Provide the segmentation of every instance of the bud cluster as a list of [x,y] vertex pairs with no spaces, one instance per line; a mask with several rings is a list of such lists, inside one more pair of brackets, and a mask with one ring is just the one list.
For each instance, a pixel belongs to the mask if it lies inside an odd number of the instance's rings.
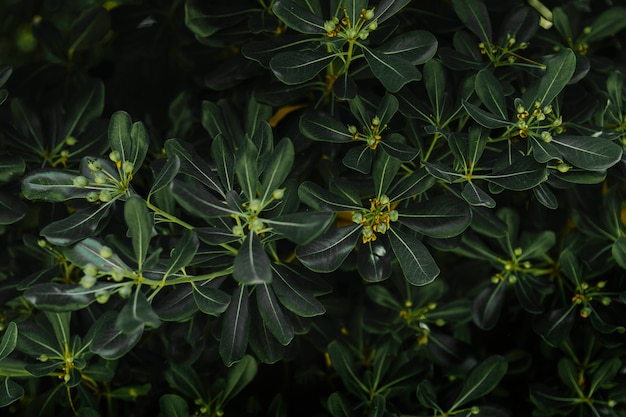
[[362,240],[364,244],[373,241],[377,239],[376,233],[384,234],[390,229],[390,223],[398,220],[398,214],[397,210],[391,208],[391,204],[389,199],[385,194],[379,198],[374,198],[370,199],[370,208],[356,212],[351,216],[354,223],[363,225],[362,234]]
[[104,168],[101,161],[97,159],[91,159],[87,161],[87,167],[90,171],[90,179],[83,175],[76,176],[73,180],[73,185],[77,188],[86,188],[92,190],[85,197],[87,201],[105,203],[109,202],[125,194],[128,190],[135,166],[131,161],[123,161],[118,151],[113,151],[109,153],[109,159],[116,165],[118,177]]
[[368,9],[362,9],[357,20],[353,16],[349,16],[346,7],[343,8],[344,17],[340,19],[338,17],[334,17],[330,20],[325,21],[324,28],[328,37],[341,37],[350,41],[354,41],[357,39],[364,40],[368,37],[370,32],[377,29],[378,25],[377,20],[372,20],[374,17],[374,8]]

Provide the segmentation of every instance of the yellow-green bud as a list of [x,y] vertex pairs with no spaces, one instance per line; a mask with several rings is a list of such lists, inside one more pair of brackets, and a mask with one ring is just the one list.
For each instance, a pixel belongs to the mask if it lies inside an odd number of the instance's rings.
[[285,189],[275,189],[272,194],[272,198],[275,200],[280,200],[284,197]]
[[528,43],[524,42],[522,42],[519,44],[519,48],[522,49],[526,49],[528,47]]
[[71,136],[70,136],[65,139],[65,144],[69,146],[74,146],[78,141],[77,139]]
[[102,190],[98,195],[98,199],[101,201],[105,203],[111,201],[112,198],[110,192],[107,190]]
[[541,139],[546,142],[548,142],[548,143],[552,141],[552,135],[547,131],[543,131],[541,134]]
[[369,32],[367,31],[363,31],[363,30],[359,32],[359,35],[358,35],[361,40],[365,40],[369,36]]
[[99,197],[99,193],[95,192],[91,192],[86,195],[86,200],[89,202],[94,202],[98,201]]
[[388,218],[389,216],[390,221],[394,222],[398,220],[399,214],[397,210],[393,210],[388,213]]
[[132,174],[132,173],[134,169],[134,165],[132,162],[128,161],[123,161],[122,165],[122,169],[125,174],[127,175]]
[[510,275],[508,278],[508,282],[511,284],[515,284],[517,281],[517,277],[514,275]]
[[388,196],[384,195],[383,195],[379,198],[379,202],[384,205],[389,204],[390,200]]
[[262,208],[261,203],[262,202],[258,199],[251,199],[248,206],[250,212],[256,213],[260,212]]
[[607,282],[605,281],[600,281],[596,284],[596,288],[601,289],[605,287]]
[[328,32],[333,32],[336,28],[336,23],[332,21],[325,21],[324,24],[324,29]]
[[559,117],[555,119],[552,123],[552,126],[559,127],[557,126],[561,126],[562,122],[562,117],[559,116]]
[[348,39],[354,39],[356,38],[358,33],[357,33],[356,29],[355,29],[351,27],[345,29],[345,37]]
[[103,258],[107,259],[111,257],[113,254],[113,252],[111,248],[107,246],[102,246],[99,251],[99,255]]
[[380,118],[377,116],[376,116],[372,119],[371,123],[373,126],[377,126],[380,125]]
[[242,236],[244,235],[244,231],[242,227],[238,225],[235,225],[231,230],[232,234],[236,236]]
[[119,151],[114,150],[109,153],[109,159],[113,162],[117,163],[117,162],[121,161],[121,155]]
[[48,355],[44,354],[40,354],[42,355],[39,355],[37,359],[42,362],[46,362],[50,359]]
[[101,304],[103,304],[107,303],[110,297],[110,292],[106,290],[100,290],[95,293],[96,301]]
[[121,298],[128,298],[130,297],[132,292],[132,288],[130,285],[126,285],[126,286],[121,287],[118,292],[118,293]]
[[96,160],[89,160],[88,163],[88,168],[93,171],[100,171],[102,168],[100,161]]
[[607,403],[608,407],[612,408],[616,406],[617,405],[617,401],[613,400],[609,400]]
[[383,234],[386,233],[387,229],[387,225],[385,223],[381,223],[376,226],[375,226],[377,231]]
[[369,31],[373,31],[377,29],[378,25],[378,22],[379,21],[375,20],[368,25],[368,29]]
[[512,38],[509,38],[508,42],[509,46],[511,46],[516,43],[516,41],[515,37],[510,37]]
[[125,277],[124,272],[120,269],[113,269],[110,273],[111,278],[116,282],[121,282],[124,278]]
[[556,166],[556,167],[559,172],[564,173],[568,172],[571,168],[571,166],[567,164],[563,163],[560,164]]
[[591,315],[593,310],[590,307],[586,306],[581,309],[581,313],[580,313],[583,318],[589,317],[589,315]]
[[87,263],[83,268],[83,271],[85,275],[92,276],[97,276],[98,274],[98,270],[96,266],[91,263]]
[[265,226],[262,220],[257,218],[257,219],[254,220],[252,224],[252,228],[255,232],[256,233],[260,233],[265,227]]
[[604,306],[606,306],[610,305],[612,301],[611,298],[607,297],[602,297],[601,302]]
[[472,406],[470,412],[471,410],[471,414],[476,415],[477,415],[481,412],[480,411],[479,407],[475,406]]
[[106,183],[108,179],[108,177],[100,172],[96,172],[95,174],[94,172],[94,182],[99,185],[102,185]]
[[48,244],[46,240],[44,239],[38,239],[37,241],[37,245],[42,248],[46,248]]
[[89,181],[86,177],[82,176],[78,176],[74,178],[73,179],[73,185],[76,187],[81,188],[85,187],[89,185]]
[[84,288],[88,289],[92,287],[96,284],[97,280],[98,279],[94,276],[89,275],[85,275],[81,278],[80,283]]
[[542,111],[543,111],[544,114],[548,114],[552,113],[553,110],[552,105],[549,104],[544,107]]
[[349,133],[353,135],[357,133],[357,129],[356,126],[352,125],[348,125],[348,129]]
[[592,31],[592,27],[588,26],[583,29],[583,34],[585,35],[589,35]]
[[354,212],[351,218],[353,222],[358,224],[362,223],[363,219],[363,216],[361,212]]
[[523,249],[519,247],[518,247],[514,249],[514,256],[518,257],[522,255],[523,251]]
[[364,18],[367,20],[369,20],[373,18],[374,16],[374,8],[367,10],[364,15]]

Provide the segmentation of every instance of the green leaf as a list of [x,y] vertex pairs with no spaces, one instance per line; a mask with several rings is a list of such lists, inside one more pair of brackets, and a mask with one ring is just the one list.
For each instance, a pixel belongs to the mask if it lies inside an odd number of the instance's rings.
[[421,74],[415,65],[406,60],[394,55],[387,55],[380,51],[369,48],[363,47],[364,55],[369,66],[375,76],[389,92],[397,92],[406,84],[412,81],[416,81],[421,79]]
[[338,268],[353,250],[360,235],[361,226],[356,224],[340,228],[333,229],[309,243],[296,248],[296,254],[298,259],[309,269],[316,272],[332,272]]
[[428,171],[424,168],[419,168],[410,174],[396,181],[389,191],[388,196],[391,201],[400,201],[410,197],[422,194],[430,188],[436,183],[436,178],[428,173]]
[[291,51],[283,52],[275,56],[271,59],[269,64],[272,71],[277,78],[282,82],[289,85],[301,84],[312,79],[316,76],[324,69],[328,67],[336,56],[322,50],[299,50],[297,51]]
[[381,23],[387,20],[399,12],[399,11],[410,3],[410,0],[382,0],[375,9],[373,20],[377,20],[380,24]]
[[452,0],[452,5],[459,18],[471,32],[475,34],[481,41],[490,44],[492,41],[492,35],[491,20],[486,7],[482,0]]
[[386,154],[402,162],[410,162],[414,160],[419,153],[419,150],[412,147],[405,143],[405,138],[401,135],[396,133],[392,133],[386,136],[383,140],[379,142],[379,145]]
[[131,239],[137,263],[138,270],[142,270],[143,264],[148,252],[150,240],[157,233],[154,229],[154,217],[148,210],[146,203],[142,198],[134,196],[128,199],[124,205],[124,216],[128,231],[127,234]]
[[68,106],[64,124],[62,129],[59,134],[59,138],[66,138],[83,132],[88,124],[90,122],[101,115],[104,107],[104,97],[105,91],[103,83],[100,81],[91,83],[77,91],[68,101]]
[[9,377],[2,377],[0,380],[0,408],[6,407],[19,399],[24,396],[24,390],[21,386],[9,379]]
[[400,212],[399,221],[408,227],[424,235],[436,238],[448,238],[456,236],[462,233],[469,225],[471,221],[471,211],[468,205],[456,197],[449,195],[441,195],[425,201],[410,203],[408,207]]
[[58,221],[49,224],[43,228],[40,232],[50,243],[61,246],[67,246],[77,242],[90,236],[96,229],[103,218],[109,213],[110,204],[101,204],[103,205],[94,206],[79,210],[68,217]]
[[0,157],[0,183],[10,182],[9,181],[24,174],[26,168],[26,164],[24,160],[20,157],[15,155],[9,156],[11,157],[5,156]]
[[272,264],[273,274],[272,287],[282,305],[294,313],[302,317],[312,317],[321,315],[326,311],[324,307],[315,297],[315,293],[314,289],[308,287],[305,279],[294,271],[287,268],[287,266]]
[[505,119],[500,118],[498,115],[483,110],[476,106],[466,101],[462,101],[462,106],[472,118],[479,124],[489,129],[495,129],[508,126],[512,124],[512,123]]
[[237,153],[235,163],[235,172],[240,185],[249,201],[257,197],[257,187],[259,171],[258,160],[258,148],[250,139],[246,139],[243,148]]
[[263,172],[261,179],[261,201],[266,202],[271,200],[273,192],[282,184],[289,174],[293,165],[295,152],[292,142],[287,138],[283,138],[276,146]]
[[229,366],[243,358],[248,345],[249,331],[249,315],[248,286],[244,285],[238,285],[234,291],[231,302],[222,319],[222,327],[219,348],[220,355],[224,363]]
[[620,359],[615,356],[604,361],[592,372],[591,379],[591,383],[589,387],[588,396],[593,397],[594,393],[605,384],[611,384],[615,377],[622,367],[622,363]]
[[248,385],[252,382],[257,374],[258,368],[257,363],[253,357],[249,355],[244,355],[238,362],[229,369],[220,400],[222,405],[233,399],[237,395]]
[[170,257],[164,276],[166,277],[176,272],[189,265],[197,253],[199,245],[198,237],[194,231],[189,229],[185,229],[180,239],[170,253]]
[[284,313],[276,295],[270,285],[266,284],[261,284],[256,287],[256,298],[259,312],[265,324],[273,335],[283,346],[287,346],[293,339],[294,335],[294,329],[288,318]]
[[566,39],[573,40],[574,38],[572,30],[570,23],[570,18],[566,12],[562,7],[553,7],[552,14],[552,19],[556,30]]
[[490,330],[494,328],[499,320],[501,311],[505,300],[505,292],[506,286],[501,282],[494,287],[490,286],[486,287],[478,294],[474,300],[472,308],[472,318],[475,324],[480,328],[484,330]]
[[356,375],[355,371],[356,365],[351,350],[344,344],[338,340],[334,340],[328,345],[327,350],[332,366],[337,372],[341,378],[345,387],[354,395],[359,396],[368,391],[368,390],[363,381]]
[[475,81],[475,89],[477,95],[488,110],[493,113],[502,120],[508,120],[508,117],[504,93],[499,80],[495,77],[491,71],[487,69],[483,69],[476,74]]
[[90,191],[83,188],[79,188],[73,185],[73,181],[77,174],[66,171],[47,169],[33,170],[22,179],[22,193],[26,199],[53,202],[60,202],[75,198],[83,197]]
[[303,245],[308,243],[325,231],[334,219],[334,214],[326,212],[298,212],[284,215],[270,219],[262,219],[266,224],[289,240],[298,244]]
[[558,208],[558,201],[556,197],[549,187],[543,184],[539,184],[539,185],[533,188],[533,193],[536,199],[544,206],[552,210]]
[[127,161],[133,164],[132,174],[136,173],[141,167],[147,153],[149,145],[149,139],[145,128],[141,122],[132,123],[132,120],[129,114],[123,111],[117,111],[111,117],[109,124],[108,131],[109,143],[112,150],[120,153],[122,161]]
[[250,12],[247,8],[240,8],[231,3],[213,4],[208,4],[201,0],[189,0],[184,3],[185,9],[185,25],[197,36],[201,38],[206,38],[218,31],[234,24],[239,23],[247,17]]
[[387,242],[378,239],[374,242],[368,242],[360,246],[357,257],[357,269],[362,279],[368,282],[380,282],[390,277],[392,271],[391,266],[391,256],[389,256],[389,246]]
[[332,417],[351,417],[354,415],[351,410],[347,402],[344,398],[340,392],[335,392],[330,395],[327,401],[327,407]]
[[[576,68],[576,57],[573,51],[569,48],[565,48],[560,51],[549,60],[546,64],[546,69],[544,74],[540,80],[536,90],[535,95],[541,106],[545,106],[551,103],[556,96],[564,89],[572,77]],[[530,102],[535,100],[526,100]]]
[[626,7],[614,6],[607,9],[594,19],[590,26],[591,32],[584,37],[584,41],[588,43],[596,42],[600,40],[615,34],[626,28]]
[[618,237],[613,243],[611,247],[611,253],[613,258],[616,262],[622,269],[626,269],[626,237]]
[[553,138],[550,144],[554,144],[566,160],[576,167],[587,170],[602,170],[610,168],[620,160],[622,155],[622,147],[609,140],[599,137],[573,136],[559,136]]
[[316,184],[310,181],[305,181],[298,187],[298,195],[301,201],[314,209],[322,211],[350,211],[359,210],[361,207],[360,202],[358,204],[348,199],[330,192]]
[[394,180],[402,164],[398,159],[393,158],[384,152],[379,152],[373,164],[372,173],[374,184],[374,191],[377,198],[379,198],[386,193],[389,187]]
[[530,157],[514,159],[513,163],[500,170],[484,176],[487,181],[498,185],[506,189],[517,191],[523,191],[534,187],[547,180],[547,173],[546,166],[538,163]]
[[429,251],[422,242],[412,235],[393,227],[387,233],[394,253],[399,263],[405,277],[408,282],[413,285],[420,286],[425,285],[433,281],[439,275],[440,270]]
[[181,397],[175,394],[165,394],[160,397],[159,402],[160,409],[164,417],[189,417],[190,414],[187,402]]
[[148,195],[148,198],[154,194],[168,186],[173,180],[179,172],[181,164],[180,159],[177,155],[169,155],[167,160],[156,176],[154,180],[153,184]]
[[158,316],[155,312],[144,294],[137,288],[132,296],[126,303],[120,312],[115,323],[116,328],[128,335],[135,334],[139,332],[147,326],[153,328],[158,328],[161,322]]
[[533,328],[545,341],[549,345],[553,347],[558,347],[569,335],[574,323],[575,318],[574,311],[576,304],[572,303],[568,308],[560,308],[543,314],[541,318],[534,324]]
[[165,142],[164,146],[168,156],[177,155],[180,160],[180,170],[181,172],[198,180],[211,189],[219,193],[223,196],[224,194],[218,180],[207,162],[198,156],[197,152],[190,146],[176,139],[170,139]]
[[358,88],[356,83],[350,75],[347,72],[337,78],[332,85],[334,94],[338,99],[345,100],[350,100],[355,98],[357,94]]
[[271,282],[272,278],[271,262],[261,243],[261,241],[257,234],[251,229],[247,237],[242,244],[234,260],[233,277],[239,282],[243,284],[259,284]]
[[465,200],[468,203],[473,206],[481,206],[491,208],[495,207],[496,203],[494,199],[486,192],[481,188],[476,185],[473,181],[468,181],[463,188],[461,195]]
[[200,285],[193,285],[193,297],[195,302],[198,307],[204,314],[208,314],[214,316],[218,316],[224,312],[229,306],[231,299],[230,295],[216,288],[207,287]]
[[70,46],[67,51],[70,57],[73,55],[74,51],[91,48],[98,42],[102,40],[108,33],[111,25],[110,16],[107,10],[100,6],[96,5],[83,11],[76,19],[72,21],[69,38]]
[[110,256],[107,254],[103,255],[106,245],[100,241],[93,238],[87,238],[67,249],[62,253],[74,264],[83,267],[89,263],[95,266],[98,270],[103,272],[118,271],[129,271],[133,270],[115,253]]
[[437,395],[435,389],[430,380],[424,379],[417,386],[416,391],[416,395],[420,403],[425,407],[442,412],[442,411],[438,404],[437,399]]
[[438,42],[435,36],[430,32],[423,30],[415,30],[406,32],[392,38],[392,39],[377,47],[377,51],[389,56],[395,56],[409,62],[414,65],[420,65],[426,63],[435,55],[438,46]]
[[143,333],[143,325],[136,332],[129,334],[123,332],[116,327],[117,318],[119,313],[114,311],[109,311],[99,318],[92,328],[95,333],[95,336],[90,346],[90,350],[105,359],[110,360],[116,360],[126,355],[139,341]]
[[0,191],[0,225],[6,225],[15,223],[22,219],[27,214],[28,206],[25,202],[13,195]]
[[322,141],[326,142],[343,143],[349,142],[353,139],[351,135],[348,131],[347,126],[342,123],[335,118],[320,112],[314,113],[307,113],[302,116],[299,123],[299,128],[304,136],[312,140]]
[[294,0],[278,0],[274,2],[272,10],[277,17],[289,27],[301,33],[310,34],[321,34],[326,33],[324,26],[324,22],[322,18],[314,14],[307,8],[302,6],[302,4]]
[[24,293],[24,297],[31,303],[39,309],[43,311],[52,311],[56,312],[75,311],[85,308],[96,301],[95,292],[102,291],[112,290],[120,285],[116,283],[97,284],[92,287],[87,289],[80,285],[76,285],[52,283],[41,283],[30,287]]
[[579,373],[576,364],[570,358],[564,357],[558,361],[557,367],[559,376],[562,383],[567,386],[568,389],[574,392],[580,392],[580,386],[578,385]]
[[446,412],[449,413],[463,405],[489,394],[494,389],[495,389],[508,370],[508,363],[502,356],[490,356],[472,368],[467,378],[464,382],[461,392],[457,396],[453,406]]
[[179,205],[191,214],[200,218],[224,217],[239,213],[228,208],[226,202],[219,200],[214,196],[201,184],[197,182],[186,182],[176,179],[171,183],[170,188],[175,198]]
[[356,146],[349,149],[344,156],[342,161],[345,166],[355,170],[364,174],[366,174],[370,172],[372,160],[372,150],[367,146]]
[[0,361],[6,358],[9,354],[13,352],[17,345],[18,331],[17,325],[12,320],[7,326],[4,331],[4,333],[0,342]]

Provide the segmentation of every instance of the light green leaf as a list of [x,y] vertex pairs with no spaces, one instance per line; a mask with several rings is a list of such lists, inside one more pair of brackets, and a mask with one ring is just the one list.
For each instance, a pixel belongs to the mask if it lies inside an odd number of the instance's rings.
[[463,386],[454,403],[447,413],[449,413],[457,409],[461,406],[488,394],[495,389],[508,370],[508,363],[502,356],[490,356],[475,366],[470,372],[467,378],[464,382]]
[[421,79],[421,74],[415,65],[397,56],[387,55],[382,52],[369,48],[363,47],[364,54],[367,62],[372,72],[388,91],[395,93],[399,91],[403,86],[412,81],[416,81]]
[[261,243],[260,239],[256,233],[251,229],[247,237],[242,244],[234,260],[233,277],[239,282],[243,284],[259,284],[271,282],[272,278],[271,262]]
[[394,253],[398,261],[406,279],[410,284],[420,286],[425,285],[433,281],[439,275],[440,270],[430,253],[423,243],[413,236],[393,226],[387,233]]

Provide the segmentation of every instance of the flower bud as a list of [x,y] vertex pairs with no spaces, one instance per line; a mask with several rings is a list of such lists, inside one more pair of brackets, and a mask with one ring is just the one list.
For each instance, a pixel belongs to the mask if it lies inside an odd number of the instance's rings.
[[265,227],[265,226],[262,220],[257,218],[252,223],[252,229],[253,229],[255,233],[260,233]]
[[369,31],[373,31],[377,29],[378,25],[378,22],[379,21],[375,20],[368,25],[368,29]]
[[389,204],[390,200],[388,196],[384,195],[383,195],[379,198],[379,202],[383,205]]
[[110,273],[111,279],[116,282],[122,282],[125,276],[123,270],[119,269],[113,269]]
[[91,192],[86,195],[86,200],[89,202],[94,202],[98,201],[99,197],[99,193],[95,192]]
[[282,189],[278,189],[274,190],[272,194],[272,198],[275,200],[281,200],[284,196],[285,190],[284,188]]
[[44,239],[38,239],[37,241],[37,245],[41,248],[46,248],[48,244],[46,240]]
[[37,359],[41,362],[46,362],[50,359],[48,355],[44,354],[40,354]]
[[348,132],[353,135],[357,133],[358,132],[356,126],[352,125],[348,125]]
[[541,139],[546,142],[551,142],[552,140],[552,135],[547,131],[543,131],[541,134]]
[[100,290],[95,293],[96,301],[101,304],[103,304],[107,303],[110,297],[110,292],[106,290]]
[[65,139],[65,144],[69,146],[74,146],[78,141],[77,139],[71,136],[70,136]]
[[560,164],[556,166],[556,167],[559,172],[564,173],[568,172],[572,167],[570,165],[563,163]]
[[393,210],[389,212],[388,215],[390,221],[394,222],[398,220],[399,214],[397,210]]
[[107,259],[111,257],[113,254],[113,252],[111,248],[107,246],[102,246],[99,251],[99,255],[103,258]]
[[351,218],[353,222],[357,224],[361,224],[363,221],[363,216],[361,212],[354,212]]
[[88,163],[88,168],[93,171],[100,171],[102,168],[100,161],[96,160],[89,160]]
[[324,24],[324,29],[329,33],[333,32],[336,28],[336,23],[332,21],[325,21]]
[[128,175],[132,174],[134,169],[134,165],[132,162],[128,161],[123,161],[122,165],[122,169],[125,174]]
[[108,177],[100,172],[96,172],[95,174],[94,172],[94,182],[99,185],[102,185],[106,183],[108,179]]
[[232,234],[236,236],[242,236],[244,235],[244,231],[242,227],[238,225],[235,225],[231,230]]
[[81,188],[85,187],[89,185],[89,181],[86,177],[82,176],[78,176],[74,178],[73,179],[73,185],[76,187]]
[[107,190],[103,190],[98,194],[98,198],[100,201],[105,203],[111,201],[112,198],[110,192]]
[[63,158],[69,158],[70,154],[71,153],[67,150],[65,149],[60,152],[60,156]]
[[367,20],[369,20],[373,18],[374,16],[374,8],[371,8],[365,12],[364,17]]
[[260,212],[262,208],[261,203],[262,202],[258,199],[251,199],[248,205],[249,211],[253,212],[251,213],[256,213]]
[[119,151],[114,150],[109,153],[109,159],[113,162],[117,163],[117,162],[121,161],[121,155],[119,152]]
[[380,125],[380,118],[377,116],[376,116],[372,119],[371,123],[373,126],[377,126]]
[[368,39],[366,38],[369,36],[369,32],[367,31],[360,31],[358,37],[362,40]]
[[91,263],[87,263],[83,268],[83,272],[85,275],[92,276],[97,276],[99,271],[98,270],[96,266]]
[[81,278],[80,283],[80,285],[87,289],[88,289],[92,287],[96,284],[97,280],[98,279],[94,276],[89,275],[85,275]]
[[118,293],[120,297],[125,299],[130,297],[132,293],[132,289],[131,285],[128,285],[124,286],[119,289]]

